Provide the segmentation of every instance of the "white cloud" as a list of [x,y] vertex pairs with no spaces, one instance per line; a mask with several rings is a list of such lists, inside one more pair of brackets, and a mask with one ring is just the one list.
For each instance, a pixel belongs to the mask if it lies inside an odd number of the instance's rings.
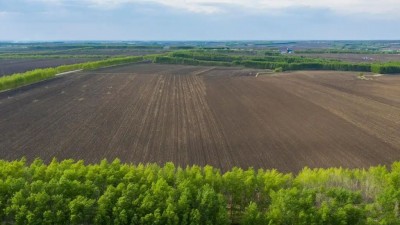
[[91,6],[97,7],[105,9],[113,9],[125,4],[132,3],[153,3],[165,6],[167,7],[179,9],[197,13],[204,13],[208,14],[215,13],[223,11],[223,7],[221,7],[217,4],[221,4],[217,1],[206,1],[174,0],[165,0],[167,1],[159,0],[84,0]]
[[375,14],[386,16],[396,16],[400,10],[400,4],[399,0],[32,0],[35,1],[40,1],[50,3],[58,3],[62,2],[71,4],[72,2],[76,2],[78,4],[82,4],[82,2],[91,6],[112,9],[130,3],[153,3],[162,5],[173,8],[185,10],[197,13],[216,13],[226,11],[226,7],[234,7],[244,11],[265,12],[268,10],[283,10],[286,8],[304,7],[317,9],[321,8],[331,10],[338,13],[350,14],[354,13]]

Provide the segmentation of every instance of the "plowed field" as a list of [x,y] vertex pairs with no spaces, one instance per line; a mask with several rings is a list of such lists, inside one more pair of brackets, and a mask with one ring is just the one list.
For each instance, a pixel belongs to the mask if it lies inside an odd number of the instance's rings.
[[342,166],[351,168],[390,163],[400,158],[400,77],[392,76],[375,77],[371,80],[359,80],[356,73],[307,71],[255,77],[256,70],[233,68],[223,68],[146,64],[145,63],[72,74],[9,92],[0,93],[0,159],[18,159],[24,156],[31,160],[38,156],[49,161],[52,157],[82,159],[88,162],[97,162],[104,158],[112,160],[117,157],[124,162],[162,162],[172,161],[179,165],[209,164],[225,170],[234,166],[262,168],[276,168],[282,171],[297,171],[305,166],[314,167]]

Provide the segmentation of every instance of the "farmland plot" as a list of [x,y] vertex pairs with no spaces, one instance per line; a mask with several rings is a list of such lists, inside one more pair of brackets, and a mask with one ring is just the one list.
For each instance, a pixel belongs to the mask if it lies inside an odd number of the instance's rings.
[[161,163],[172,161],[179,165],[209,164],[225,170],[234,166],[262,168],[275,168],[285,171],[297,171],[303,167],[328,167],[332,166],[363,167],[379,164],[387,164],[400,159],[400,100],[394,96],[400,96],[399,77],[377,77],[369,81],[357,79],[356,73],[332,72],[304,72],[283,73],[277,76],[254,76],[258,71],[246,69],[147,64],[137,64],[74,74],[0,94],[0,159],[15,159],[25,156],[30,160],[39,157],[49,161],[52,157],[82,159],[88,162],[97,162],[104,158],[112,160],[117,157],[126,162],[141,163],[154,162]]
[[64,58],[56,59],[58,58],[54,59],[0,59],[0,76],[10,75],[14,73],[20,73],[36,69],[52,67],[57,67],[57,66],[73,64],[91,61],[95,60],[96,59],[73,58]]

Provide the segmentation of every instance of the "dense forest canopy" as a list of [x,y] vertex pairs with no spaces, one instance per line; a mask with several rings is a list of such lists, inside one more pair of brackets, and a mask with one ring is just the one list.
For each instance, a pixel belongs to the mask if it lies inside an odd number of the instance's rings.
[[304,168],[298,175],[280,173],[275,170],[261,170],[235,168],[224,173],[213,167],[189,166],[185,168],[177,167],[171,163],[160,166],[153,164],[140,165],[123,164],[118,160],[111,162],[104,160],[100,163],[85,165],[83,161],[66,160],[62,161],[54,160],[47,164],[38,159],[29,164],[23,159],[16,161],[0,161],[0,219],[3,224],[128,224],[217,224],[283,224],[327,224],[399,224],[400,176],[400,162],[393,163],[391,167],[379,166],[366,169],[345,169],[341,168],[319,169]]

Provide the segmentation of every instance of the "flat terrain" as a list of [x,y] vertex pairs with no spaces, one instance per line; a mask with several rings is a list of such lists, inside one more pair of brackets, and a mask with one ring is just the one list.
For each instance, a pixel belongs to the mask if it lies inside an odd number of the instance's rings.
[[73,74],[0,94],[0,159],[18,159],[25,156],[29,159],[39,157],[49,160],[53,157],[83,159],[89,162],[97,162],[104,158],[111,160],[118,156],[123,162],[162,162],[172,161],[180,165],[195,164],[203,165],[208,164],[227,170],[233,166],[263,168],[276,168],[282,171],[299,171],[303,166],[316,167],[342,166],[347,167],[364,167],[380,164],[388,164],[400,158],[400,76],[369,77],[373,80],[362,80],[357,78],[357,73],[306,71],[254,77],[256,70],[233,68],[198,67],[174,65],[136,64],[126,66]]
[[348,62],[363,62],[367,63],[376,62],[385,62],[396,61],[400,61],[400,54],[360,54],[342,53],[338,54],[332,53],[319,53],[321,54],[313,53],[303,54],[299,53],[301,54],[296,54],[296,55],[315,58],[335,59],[342,60]]
[[0,77],[5,75],[9,75],[14,73],[18,73],[25,72],[31,70],[42,68],[54,67],[64,65],[79,63],[83,62],[92,61],[96,59],[68,58],[60,58],[58,59],[0,59]]
[[161,49],[74,49],[76,50],[71,50],[63,52],[58,53],[61,54],[72,54],[77,56],[80,55],[94,55],[113,56],[139,56],[151,54],[158,54],[162,53],[167,52],[167,50]]

